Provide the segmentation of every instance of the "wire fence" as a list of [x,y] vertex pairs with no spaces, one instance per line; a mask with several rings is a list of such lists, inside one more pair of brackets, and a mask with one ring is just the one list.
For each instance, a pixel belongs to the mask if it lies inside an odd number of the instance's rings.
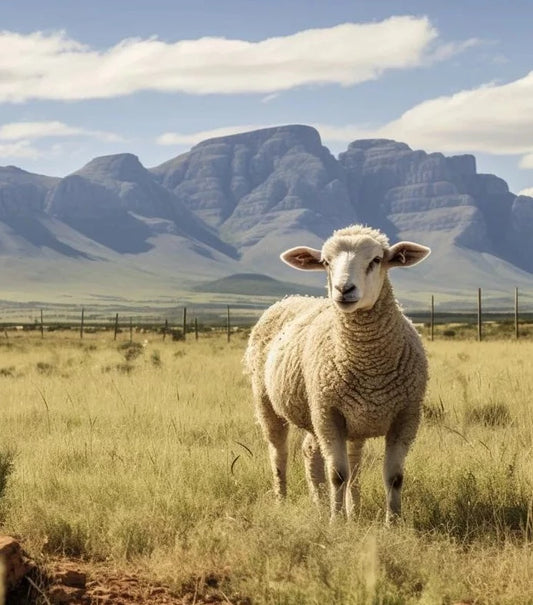
[[[223,305],[217,304],[194,306],[179,305],[163,308],[137,307],[123,307],[117,311],[111,307],[44,304],[40,306],[36,303],[12,304],[4,303],[0,308],[0,332],[7,339],[11,332],[37,332],[43,339],[49,332],[66,331],[81,339],[90,334],[107,332],[114,340],[128,338],[131,342],[136,334],[157,333],[163,340],[170,339],[175,340],[198,339],[207,334],[224,333],[229,343],[234,333],[250,329],[267,306]],[[481,340],[499,337],[519,339],[533,337],[533,304],[529,296],[521,304],[521,295],[517,288],[509,299],[508,309],[485,311],[483,307],[483,292],[479,287],[473,294],[470,309],[462,304],[459,311],[454,303],[439,302],[437,295],[428,294],[427,308],[410,311],[406,313],[425,337],[430,340],[437,338],[465,338]]]

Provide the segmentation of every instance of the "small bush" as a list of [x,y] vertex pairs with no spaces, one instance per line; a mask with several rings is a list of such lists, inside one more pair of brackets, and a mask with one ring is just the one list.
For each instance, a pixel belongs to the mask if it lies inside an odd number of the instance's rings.
[[453,338],[457,335],[456,334],[455,330],[449,329],[445,329],[443,332],[443,336],[449,338]]
[[152,364],[156,367],[160,367],[162,364],[160,353],[158,350],[154,350],[151,354],[151,360]]
[[54,371],[55,369],[53,365],[49,363],[45,362],[39,362],[36,364],[36,368],[39,373],[46,375],[51,375]]
[[124,356],[127,362],[132,361],[141,355],[143,351],[143,345],[140,343],[136,343],[132,342],[130,343],[124,343],[118,347]]
[[15,369],[13,366],[9,366],[11,367],[0,368],[0,377],[11,377],[15,376]]

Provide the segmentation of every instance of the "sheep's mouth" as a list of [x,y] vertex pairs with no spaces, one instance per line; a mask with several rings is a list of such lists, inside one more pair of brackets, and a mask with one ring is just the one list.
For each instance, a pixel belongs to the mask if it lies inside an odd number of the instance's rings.
[[358,303],[360,299],[338,299],[340,300],[335,299],[334,301],[341,311],[346,312],[350,312],[355,311]]

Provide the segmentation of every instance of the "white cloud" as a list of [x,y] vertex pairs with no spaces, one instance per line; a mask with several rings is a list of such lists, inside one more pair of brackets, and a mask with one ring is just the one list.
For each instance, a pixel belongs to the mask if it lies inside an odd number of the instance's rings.
[[479,45],[483,43],[482,40],[475,38],[471,38],[461,42],[452,42],[441,44],[432,52],[427,56],[426,61],[428,63],[432,63],[446,60],[471,48]]
[[38,121],[32,122],[28,121],[26,122],[14,122],[5,124],[0,127],[0,140],[15,141],[26,139],[37,139],[51,137],[85,136],[92,137],[108,142],[116,142],[122,140],[119,136],[113,133],[102,131],[98,131],[77,127],[70,126],[58,121]]
[[[407,111],[397,119],[379,128],[365,131],[360,129],[357,136],[387,137],[407,142],[412,146],[453,152],[462,151],[474,151],[498,154],[529,154],[533,149],[533,71],[524,77],[503,85],[490,84],[475,89],[462,91],[450,96],[444,96],[423,102]],[[347,130],[351,136],[350,126]]]
[[18,158],[33,159],[39,157],[39,151],[31,145],[30,141],[23,140],[12,143],[4,144],[0,143],[0,158]]
[[48,145],[45,150],[42,145],[38,147],[34,143],[39,140],[52,138],[63,139],[70,137],[83,137],[95,138],[100,141],[111,143],[124,140],[114,133],[71,126],[58,121],[25,121],[8,123],[0,126],[0,158],[9,158],[18,159],[22,158],[33,159],[47,155],[57,155],[63,152],[63,146],[59,143]]
[[271,93],[273,94],[269,94],[262,98],[261,101],[263,103],[269,103],[279,97],[279,93]]
[[[531,169],[533,169],[533,153],[529,153],[521,158],[519,165],[520,168]],[[532,142],[531,148],[533,148],[533,144]]]
[[436,46],[437,32],[426,17],[396,16],[380,22],[364,23],[346,23],[328,28],[304,30],[288,36],[271,38],[255,42],[210,37],[167,43],[156,38],[142,39],[126,39],[106,50],[94,50],[71,39],[63,32],[48,34],[39,32],[26,35],[10,32],[0,32],[0,102],[19,102],[31,99],[54,99],[73,100],[111,97],[130,94],[141,90],[176,91],[194,94],[262,93],[269,94],[300,86],[332,83],[347,86],[378,78],[385,70],[410,68],[448,57],[472,45],[475,41]]
[[532,187],[521,190],[518,194],[518,195],[522,195],[526,196],[533,197],[533,187]]
[[240,125],[223,127],[210,130],[199,131],[192,133],[183,133],[167,132],[157,137],[156,142],[161,145],[176,146],[191,146],[205,140],[219,137],[232,135],[236,134],[270,127],[267,125]]

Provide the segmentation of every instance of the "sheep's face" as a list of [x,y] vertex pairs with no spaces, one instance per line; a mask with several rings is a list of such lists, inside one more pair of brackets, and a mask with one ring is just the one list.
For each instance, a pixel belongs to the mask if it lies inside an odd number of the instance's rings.
[[430,252],[429,248],[410,242],[401,242],[389,248],[387,237],[376,230],[362,227],[339,230],[325,242],[321,250],[304,247],[291,248],[281,255],[282,260],[295,268],[303,270],[325,270],[328,275],[328,287],[329,295],[341,311],[348,313],[371,309],[379,297],[388,269],[394,266],[411,266],[423,260]]

